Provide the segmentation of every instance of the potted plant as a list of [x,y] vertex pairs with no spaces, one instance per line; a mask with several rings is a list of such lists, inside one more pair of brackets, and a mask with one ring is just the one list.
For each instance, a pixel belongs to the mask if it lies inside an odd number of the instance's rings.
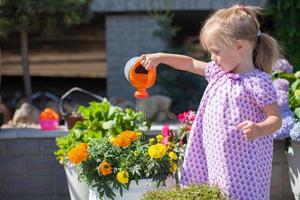
[[[58,149],[55,153],[58,160],[64,167],[66,172],[71,199],[82,200],[88,199],[88,185],[83,182],[78,182],[78,163],[70,163],[70,151],[79,144],[83,143],[87,144],[96,139],[117,135],[121,130],[147,130],[150,124],[146,122],[142,113],[137,113],[130,109],[124,110],[118,107],[112,105],[105,99],[101,102],[92,102],[87,106],[79,106],[78,111],[83,118],[83,121],[78,121],[70,131],[68,135],[56,138]],[[82,145],[79,149],[83,149]]]
[[[124,129],[116,135],[107,135],[96,140],[90,141],[87,150],[87,157],[84,156],[80,159],[74,159],[81,162],[78,166],[79,174],[79,178],[87,183],[91,187],[89,200],[96,200],[104,198],[115,199],[128,199],[132,200],[136,199],[140,199],[144,192],[148,190],[154,189],[163,185],[169,175],[174,173],[177,169],[177,161],[178,157],[171,147],[168,146],[161,143],[162,136],[160,135],[147,141],[141,131]],[[75,151],[73,154],[78,155],[81,153]],[[69,157],[73,157],[71,154]]]
[[277,91],[278,101],[280,108],[283,120],[282,128],[274,134],[274,139],[282,139],[286,138],[288,143],[287,150],[287,155],[289,168],[290,184],[296,200],[300,200],[300,177],[299,173],[300,169],[300,108],[300,72],[292,73],[292,67],[287,60],[283,59],[279,59],[274,67],[273,66],[274,71],[273,76],[275,77],[274,84]]

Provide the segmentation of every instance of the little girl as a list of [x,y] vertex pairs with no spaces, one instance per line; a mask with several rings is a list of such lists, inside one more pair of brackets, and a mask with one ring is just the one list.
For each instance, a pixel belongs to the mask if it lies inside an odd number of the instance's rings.
[[206,183],[217,185],[232,200],[267,200],[270,196],[270,183],[272,163],[272,134],[281,127],[281,118],[276,99],[276,93],[270,77],[272,66],[279,56],[280,52],[276,41],[269,35],[260,31],[260,25],[257,18],[258,8],[250,6],[234,6],[227,9],[221,9],[214,13],[205,23],[200,34],[200,44],[211,53],[211,62],[207,63],[199,61],[187,56],[162,53],[146,54],[141,56],[143,66],[147,69],[155,67],[160,63],[164,63],[176,69],[192,72],[205,77],[208,84],[197,112],[196,118],[193,124],[190,135],[181,174],[181,184],[186,185],[196,183]]

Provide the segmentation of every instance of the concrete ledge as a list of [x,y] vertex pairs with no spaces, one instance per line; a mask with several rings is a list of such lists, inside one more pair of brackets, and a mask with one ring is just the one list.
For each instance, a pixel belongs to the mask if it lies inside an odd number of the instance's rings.
[[49,131],[44,131],[39,129],[29,128],[9,128],[5,129],[1,129],[0,132],[0,140],[2,139],[6,139],[25,138],[55,138],[55,137],[64,135],[68,134],[68,131],[66,129],[62,128],[61,128],[57,130]]
[[[3,139],[7,139],[26,138],[54,138],[60,136],[66,135],[68,134],[68,130],[67,130],[63,127],[58,128],[60,129],[49,131],[44,131],[39,129],[29,128],[12,128],[0,129],[0,140]],[[163,125],[161,124],[153,124],[150,130],[145,133],[147,135],[156,135],[160,133],[162,129]],[[169,124],[170,129],[176,129],[180,127],[180,124]]]

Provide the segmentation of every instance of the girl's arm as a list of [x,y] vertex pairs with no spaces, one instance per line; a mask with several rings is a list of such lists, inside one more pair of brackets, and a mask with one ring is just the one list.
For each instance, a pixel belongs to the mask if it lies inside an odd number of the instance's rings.
[[271,134],[277,131],[281,127],[282,123],[282,121],[279,109],[279,108],[276,102],[272,104],[267,106],[262,109],[264,113],[265,113],[267,117],[264,121],[257,123],[256,123],[249,121],[245,121],[239,124],[237,127],[242,129],[243,132],[247,140],[253,140],[257,138],[257,137],[266,136]]
[[192,58],[188,56],[176,54],[159,53],[156,53],[152,54],[145,54],[141,56],[142,62],[141,60],[141,64],[148,70],[157,67],[158,64],[162,63],[170,66],[176,69],[190,72],[204,76],[205,67],[207,63]]

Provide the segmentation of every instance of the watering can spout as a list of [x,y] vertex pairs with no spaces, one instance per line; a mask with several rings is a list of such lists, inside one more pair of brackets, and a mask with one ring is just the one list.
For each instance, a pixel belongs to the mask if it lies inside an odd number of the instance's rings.
[[134,57],[129,60],[126,64],[124,69],[124,73],[126,78],[132,86],[136,88],[137,91],[134,93],[134,97],[140,99],[147,98],[150,96],[149,95],[146,89],[154,85],[154,84],[156,80],[156,70],[155,68],[148,70],[147,70],[141,65],[141,61],[140,57]]

